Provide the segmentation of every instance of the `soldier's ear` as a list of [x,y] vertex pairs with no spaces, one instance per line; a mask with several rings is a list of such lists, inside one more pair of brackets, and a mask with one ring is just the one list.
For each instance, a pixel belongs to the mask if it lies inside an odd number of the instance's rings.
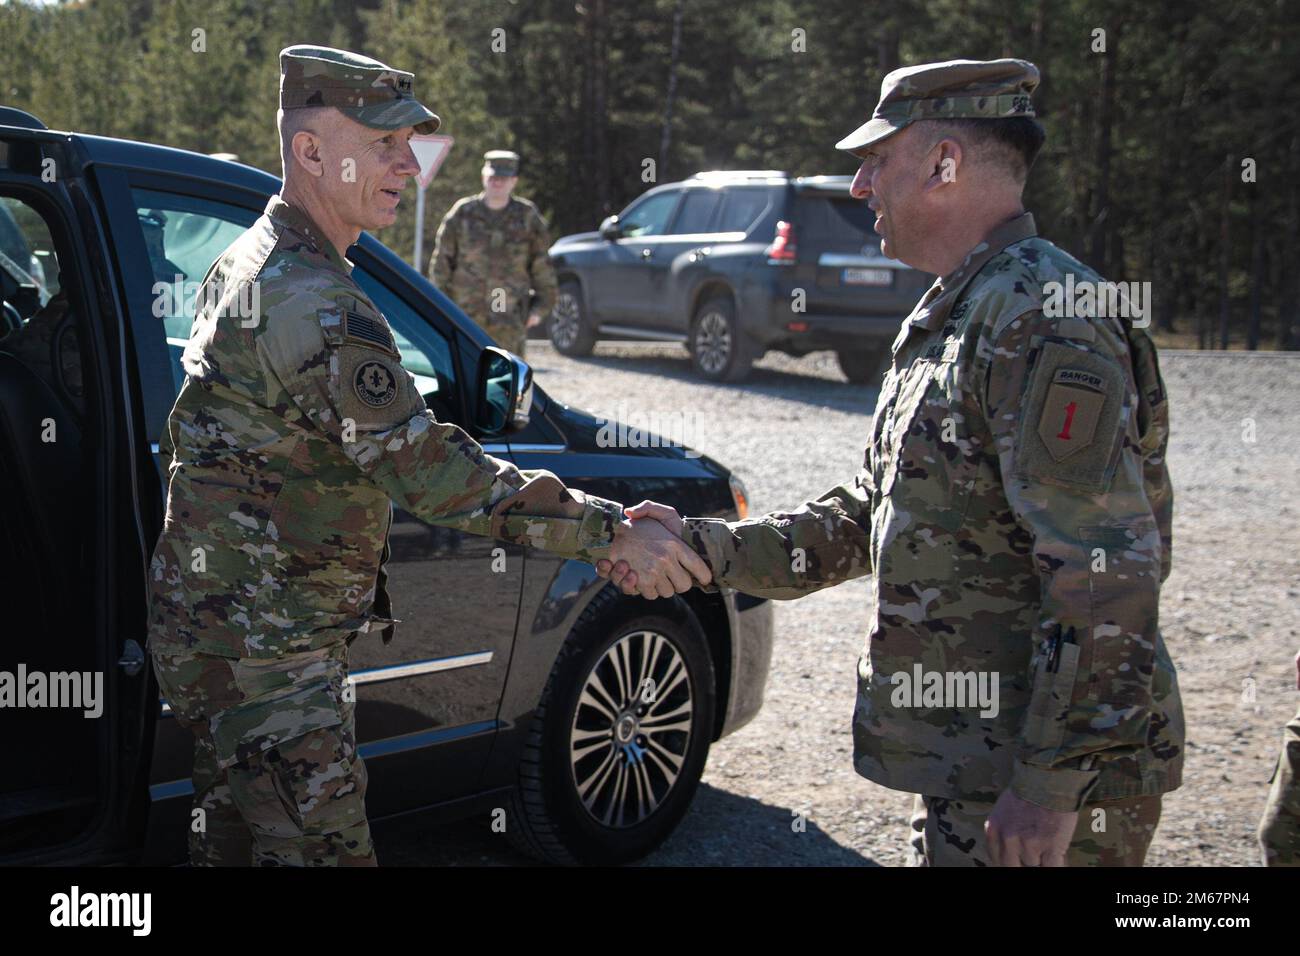
[[300,130],[294,134],[291,144],[291,149],[295,162],[311,175],[319,178],[324,175],[324,159],[321,153],[321,142],[314,132],[306,130]]
[[957,181],[958,177],[966,171],[962,166],[965,156],[961,143],[954,137],[944,137],[932,147],[925,160],[928,166],[924,190],[930,190]]

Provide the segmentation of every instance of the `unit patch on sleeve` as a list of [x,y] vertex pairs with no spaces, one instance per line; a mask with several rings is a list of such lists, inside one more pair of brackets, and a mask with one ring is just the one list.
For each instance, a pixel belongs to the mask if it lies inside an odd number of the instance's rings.
[[1043,343],[1024,401],[1015,455],[1015,473],[1028,478],[1077,487],[1094,492],[1104,491],[1112,476],[1121,437],[1127,382],[1118,365],[1103,355],[1050,341]]

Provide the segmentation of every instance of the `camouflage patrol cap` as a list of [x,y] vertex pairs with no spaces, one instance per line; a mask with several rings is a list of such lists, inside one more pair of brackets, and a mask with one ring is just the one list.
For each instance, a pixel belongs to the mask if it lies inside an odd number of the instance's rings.
[[520,159],[519,155],[513,151],[503,150],[491,150],[484,153],[485,165],[490,168],[492,175],[503,176],[517,176]]
[[871,119],[836,144],[836,148],[861,156],[864,149],[898,132],[915,121],[924,119],[1034,117],[1031,95],[1039,82],[1039,71],[1033,63],[1019,59],[1000,59],[991,61],[953,60],[900,68],[889,73],[882,82],[880,98]]
[[337,108],[345,115],[369,127],[386,130],[412,126],[417,134],[431,134],[440,127],[440,118],[414,97],[412,73],[396,70],[374,59],[343,50],[307,45],[294,45],[280,51],[281,82],[280,87],[280,107],[285,110],[325,106]]

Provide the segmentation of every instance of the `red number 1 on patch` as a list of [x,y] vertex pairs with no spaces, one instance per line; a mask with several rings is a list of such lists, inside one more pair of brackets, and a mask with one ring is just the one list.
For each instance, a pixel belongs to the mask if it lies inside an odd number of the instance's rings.
[[1072,401],[1066,405],[1065,411],[1066,413],[1065,421],[1061,432],[1056,436],[1062,440],[1070,441],[1070,429],[1077,407],[1077,403]]

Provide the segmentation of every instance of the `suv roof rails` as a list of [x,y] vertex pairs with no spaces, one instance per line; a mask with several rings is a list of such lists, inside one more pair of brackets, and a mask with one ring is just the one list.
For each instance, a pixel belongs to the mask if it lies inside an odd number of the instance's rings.
[[689,179],[740,179],[763,178],[788,178],[788,173],[781,170],[715,170],[698,172]]
[[843,194],[847,195],[854,177],[849,175],[817,175],[819,176],[798,177],[793,182],[793,186],[796,192],[818,192],[832,194]]
[[4,125],[37,130],[48,130],[47,126],[35,116],[23,110],[11,107],[0,106],[0,125]]

